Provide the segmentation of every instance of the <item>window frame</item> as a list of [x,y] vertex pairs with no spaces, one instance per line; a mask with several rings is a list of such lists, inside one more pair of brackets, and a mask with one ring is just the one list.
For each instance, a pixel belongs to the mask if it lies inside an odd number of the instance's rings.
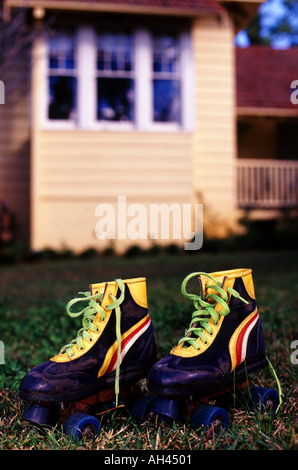
[[[70,76],[76,77],[76,116],[70,119],[49,119],[49,112],[50,99],[49,86],[49,81],[50,77],[55,75],[54,70],[49,67],[50,46],[49,42],[43,38],[40,42],[39,54],[40,70],[40,84],[41,82],[40,91],[40,99],[41,111],[40,115],[41,127],[47,129],[47,128],[60,129],[71,129],[75,128],[78,117],[78,58],[77,49],[75,48],[74,52],[76,65],[76,69],[70,69],[69,77]],[[65,36],[65,32],[64,30],[60,32]],[[76,42],[76,38],[74,38],[74,42]],[[59,71],[57,75],[60,75]]]
[[[96,85],[96,106],[98,106],[98,97],[97,93],[98,87],[98,80],[103,79],[112,80],[123,79],[128,80],[132,80],[133,84],[132,90],[134,97],[132,106],[133,108],[132,113],[134,118],[130,120],[123,120],[115,121],[107,119],[99,119],[96,112],[96,117],[97,123],[104,124],[110,123],[113,125],[117,124],[122,125],[135,126],[135,89],[134,91],[136,79],[134,63],[135,58],[134,56],[135,44],[134,40],[135,40],[134,34],[129,30],[126,31],[125,29],[121,30],[120,29],[116,32],[111,31],[108,34],[106,30],[96,32],[96,59],[98,56],[98,46],[100,39],[98,37],[107,35],[114,36],[118,44],[119,42],[119,37],[124,36],[129,37],[132,55],[131,59],[132,69],[130,70],[117,70],[107,69],[99,70],[95,65]],[[117,50],[117,55],[119,54],[119,50]]]
[[192,48],[190,31],[180,31],[176,33],[179,41],[180,53],[180,70],[184,72],[180,74],[180,122],[155,122],[153,114],[153,38],[154,34],[150,28],[137,28],[132,30],[134,49],[134,121],[106,121],[97,119],[97,83],[98,73],[96,64],[97,52],[97,36],[96,29],[90,26],[80,26],[74,31],[76,47],[76,77],[77,81],[76,118],[72,120],[49,119],[48,115],[49,97],[48,82],[49,74],[48,61],[49,45],[45,37],[42,42],[40,63],[41,67],[41,125],[43,129],[51,129],[60,130],[74,129],[119,131],[182,132],[192,132],[194,127],[194,74]]
[[[71,31],[64,31],[61,35],[62,42],[69,39],[73,44],[73,58],[74,66],[69,68],[65,67],[61,67],[59,63],[61,59],[58,54],[58,62],[57,67],[51,67],[49,64],[51,55],[50,44],[48,44],[49,51],[48,52],[47,69],[48,97],[48,107],[47,111],[49,120],[60,121],[69,121],[67,122],[75,121],[77,117],[77,56],[76,39]],[[50,105],[52,104],[50,91],[50,83],[52,77],[72,78],[75,80],[74,93],[74,116],[66,119],[60,118],[53,118],[49,117],[50,111]],[[66,58],[62,56],[63,58],[63,62],[65,62]]]
[[[176,34],[166,34],[154,33],[152,36],[151,66],[152,74],[151,86],[153,91],[153,119],[154,123],[171,123],[180,125],[182,116],[181,115],[181,85],[182,81],[181,76],[181,44],[179,36]],[[161,93],[157,91],[160,87],[164,88],[164,83],[170,84],[176,88],[174,92],[175,96],[177,92],[178,106],[177,115],[175,115],[175,104],[172,100],[170,107],[170,113],[168,120],[157,119],[155,114],[162,110],[155,93]],[[165,48],[162,47],[162,44],[167,44],[169,39],[171,44],[175,48],[176,64],[173,70],[170,70],[170,62]],[[160,56],[156,63],[156,54]],[[156,67],[161,69],[156,71]],[[159,48],[155,46],[159,44]]]

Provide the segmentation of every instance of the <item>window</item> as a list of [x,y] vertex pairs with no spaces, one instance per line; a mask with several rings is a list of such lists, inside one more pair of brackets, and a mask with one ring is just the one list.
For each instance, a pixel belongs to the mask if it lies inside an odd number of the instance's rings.
[[290,118],[276,124],[276,154],[273,158],[292,160],[298,160],[297,136],[298,122],[297,118]]
[[132,36],[128,34],[98,34],[97,40],[97,119],[109,121],[134,121],[134,82],[133,45]]
[[51,120],[69,120],[75,118],[76,110],[76,71],[75,48],[74,37],[70,34],[61,34],[59,33],[50,39],[49,43],[48,66],[48,90],[49,94],[48,111],[48,118]]
[[155,36],[153,42],[153,59],[152,63],[153,81],[153,114],[155,122],[180,122],[180,111],[181,107],[180,100],[180,66],[179,62],[180,50],[179,43],[176,37],[170,36]]
[[85,25],[72,32],[59,32],[48,40],[46,47],[47,52],[44,73],[46,73],[47,87],[43,110],[46,125],[52,127],[70,128],[75,127],[93,129],[134,129],[163,131],[191,130],[193,121],[192,66],[190,36],[188,32],[173,34],[154,34],[148,29],[137,29],[133,31],[98,31]]

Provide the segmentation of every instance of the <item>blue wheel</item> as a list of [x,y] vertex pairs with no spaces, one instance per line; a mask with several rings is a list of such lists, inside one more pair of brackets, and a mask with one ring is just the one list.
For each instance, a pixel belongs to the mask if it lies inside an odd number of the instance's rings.
[[279,402],[279,396],[276,390],[267,388],[259,387],[253,387],[248,391],[247,396],[248,405],[251,409],[255,409],[259,410],[262,414],[266,412],[274,413],[278,406]]
[[89,439],[95,436],[99,433],[100,429],[100,424],[99,420],[95,417],[82,412],[76,412],[69,417],[64,424],[64,432],[68,435],[73,436],[77,441],[83,438],[87,438]]
[[229,425],[229,418],[227,412],[222,408],[214,406],[208,405],[200,405],[194,412],[192,417],[191,424],[195,430],[199,428],[205,427],[209,428],[209,427],[213,426],[215,434],[217,433],[222,429],[227,430]]
[[152,397],[144,396],[136,399],[133,403],[130,409],[130,412],[132,417],[136,422],[140,424],[144,423],[147,419],[149,415],[151,409],[151,405],[153,400]]

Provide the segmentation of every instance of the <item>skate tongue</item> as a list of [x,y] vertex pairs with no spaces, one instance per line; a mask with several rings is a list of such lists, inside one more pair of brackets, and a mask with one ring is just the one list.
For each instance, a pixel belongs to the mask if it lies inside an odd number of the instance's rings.
[[103,282],[95,284],[91,284],[89,287],[90,289],[91,295],[94,295],[101,294],[101,298],[97,301],[100,302],[107,302],[107,304],[111,304],[112,300],[111,296],[112,296],[116,297],[117,293],[119,287],[117,282],[115,281],[111,281],[109,282]]
[[[209,288],[207,287],[214,285],[214,281],[208,277],[201,274],[198,278],[200,289],[202,299],[206,299],[206,296],[212,294],[218,294],[218,293],[215,289]],[[220,285],[222,288],[225,282],[226,276],[222,276],[217,279],[221,284]],[[209,299],[208,298],[208,302],[212,304],[216,303],[216,302],[213,298]]]
[[105,282],[101,282],[103,283],[91,284],[89,287],[91,295],[99,294],[103,294],[105,290],[106,286],[106,284]]
[[[207,295],[212,294],[210,293],[217,294],[219,293],[214,289],[211,289],[209,286],[215,285],[215,282],[207,276],[200,274],[198,277],[199,284],[200,288],[200,293],[202,300],[206,300]],[[207,299],[209,304],[214,306],[216,303],[215,299],[211,298]],[[204,310],[202,309],[201,317],[201,321],[203,315],[208,315],[208,319],[206,316],[206,321],[209,321],[210,315],[208,312],[204,313]],[[221,282],[220,287],[223,287],[226,277],[222,275],[222,278],[217,281]],[[186,336],[188,338],[196,338],[196,334],[195,336],[191,330]],[[200,326],[199,322],[194,322],[191,327],[195,328],[200,327]]]

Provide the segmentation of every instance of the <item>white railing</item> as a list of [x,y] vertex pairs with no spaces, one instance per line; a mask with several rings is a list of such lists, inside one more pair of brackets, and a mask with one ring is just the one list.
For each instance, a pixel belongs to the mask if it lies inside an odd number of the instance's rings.
[[298,161],[281,160],[237,159],[237,190],[238,206],[242,208],[281,208],[298,207]]

